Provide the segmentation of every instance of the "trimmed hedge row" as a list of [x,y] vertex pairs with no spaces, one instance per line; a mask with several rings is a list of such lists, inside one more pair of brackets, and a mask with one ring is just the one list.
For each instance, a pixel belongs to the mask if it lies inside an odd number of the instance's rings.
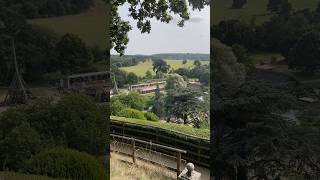
[[179,133],[185,134],[189,136],[195,136],[193,137],[209,140],[210,138],[210,130],[208,129],[197,129],[190,126],[180,124],[170,123],[164,123],[148,121],[138,119],[128,118],[123,117],[111,116],[110,119],[114,121],[125,122],[140,125],[146,126],[157,127],[162,129]]
[[[182,149],[187,151],[187,155],[182,155],[183,158],[191,162],[204,166],[209,167],[210,161],[210,149],[209,130],[206,134],[205,138],[197,136],[192,136],[197,133],[192,134],[186,130],[190,130],[188,126],[181,125],[172,125],[168,123],[158,123],[154,122],[137,120],[133,119],[115,117],[111,117],[110,127],[113,134],[122,135],[135,138],[153,142],[159,144],[177,148]],[[172,153],[160,149],[156,150],[168,154]],[[193,132],[198,131],[196,130],[202,131],[204,130],[195,129],[191,127],[190,128],[194,129]],[[171,130],[170,127],[175,127],[176,129]],[[180,126],[181,129],[177,128]]]

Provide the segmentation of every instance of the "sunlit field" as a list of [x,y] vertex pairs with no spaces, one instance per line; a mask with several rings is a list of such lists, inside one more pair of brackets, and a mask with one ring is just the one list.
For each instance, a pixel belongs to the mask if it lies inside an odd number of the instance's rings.
[[[132,72],[139,76],[143,77],[149,69],[154,75],[156,73],[154,72],[153,71],[153,65],[152,61],[146,61],[146,62],[138,64],[139,65],[128,67],[124,67],[120,69],[127,71],[128,72]],[[183,60],[166,60],[166,61],[171,67],[171,68],[175,69],[182,68],[193,68],[194,64],[193,66],[194,61],[192,60],[187,60],[189,61],[185,64],[183,64]],[[209,61],[201,61],[202,64],[209,64]]]

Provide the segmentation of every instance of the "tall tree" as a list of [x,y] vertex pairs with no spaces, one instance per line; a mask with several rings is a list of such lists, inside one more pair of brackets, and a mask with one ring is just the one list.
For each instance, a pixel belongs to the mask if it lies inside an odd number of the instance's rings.
[[91,53],[83,41],[77,36],[70,34],[65,34],[57,44],[55,50],[56,48],[57,58],[57,62],[54,63],[54,66],[59,70],[64,73],[71,73],[78,72],[82,69],[80,68],[84,68],[88,67],[89,62],[93,60],[91,59],[93,58]]
[[241,9],[247,2],[247,0],[233,0],[232,7],[234,9]]
[[164,73],[168,73],[168,72],[170,69],[170,65],[166,64],[168,63],[162,59],[154,59],[153,62],[153,71],[156,72],[157,75],[159,72]]

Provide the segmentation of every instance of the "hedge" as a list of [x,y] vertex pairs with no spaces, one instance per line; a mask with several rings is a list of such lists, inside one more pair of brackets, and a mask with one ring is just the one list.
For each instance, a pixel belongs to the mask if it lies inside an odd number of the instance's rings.
[[144,112],[144,115],[148,121],[158,122],[159,120],[159,119],[154,113],[150,112],[146,112],[145,114]]
[[106,169],[103,164],[103,162],[101,162],[96,158],[86,153],[76,151],[76,150],[67,149],[59,148],[55,148],[53,149],[49,149],[45,150],[34,156],[29,160],[28,165],[26,171],[32,174],[44,175],[49,177],[58,178],[63,178],[81,180],[103,180],[107,178]]
[[121,117],[129,118],[133,118],[142,120],[146,120],[146,117],[145,117],[143,112],[135,109],[130,108],[126,108],[124,109],[118,113],[121,114]]

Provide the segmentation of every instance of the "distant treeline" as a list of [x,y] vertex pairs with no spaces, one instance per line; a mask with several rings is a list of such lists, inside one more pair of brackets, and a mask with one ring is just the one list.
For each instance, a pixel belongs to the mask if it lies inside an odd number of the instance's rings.
[[30,19],[35,18],[47,17],[60,16],[64,15],[81,13],[82,12],[89,9],[90,7],[94,5],[94,0],[0,0],[0,8],[7,8],[12,10]]
[[162,59],[166,59],[171,60],[169,59],[176,60],[209,60],[210,58],[210,54],[206,54],[190,53],[170,53],[166,54],[153,54],[152,57],[160,58]]
[[144,62],[149,59],[150,60],[160,59],[171,60],[201,60],[199,61],[205,60],[209,60],[210,56],[209,54],[201,54],[181,53],[170,53],[168,54],[163,54],[145,55],[126,55],[122,56],[116,55],[111,55],[111,63],[113,66],[122,67],[134,66],[138,64],[140,63],[138,62]]
[[148,59],[151,59],[151,56],[137,55],[126,55],[122,56],[116,55],[111,55],[111,64],[112,66],[121,67],[135,66],[136,65],[140,63],[138,62],[144,62]]

